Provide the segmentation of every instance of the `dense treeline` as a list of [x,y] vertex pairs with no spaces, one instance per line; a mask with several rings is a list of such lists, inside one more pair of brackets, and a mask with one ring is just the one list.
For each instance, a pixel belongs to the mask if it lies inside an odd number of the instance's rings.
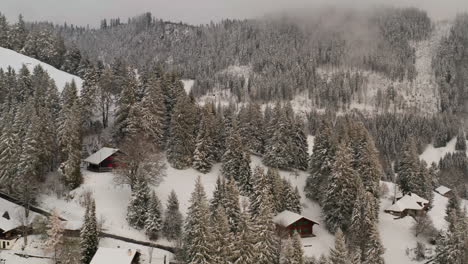
[[73,45],[66,46],[63,37],[54,30],[54,25],[47,23],[26,23],[20,14],[17,22],[13,24],[8,24],[5,16],[0,13],[0,47],[8,48],[34,58],[70,73],[81,76],[81,70],[87,67],[84,64],[88,63],[77,47]]
[[439,87],[441,95],[441,110],[445,112],[461,112],[466,113],[467,88],[468,78],[468,57],[467,53],[468,41],[468,14],[462,14],[457,16],[452,26],[448,35],[442,39],[436,52],[433,58],[432,64]]
[[[64,37],[67,46],[77,45],[82,53],[88,54],[92,58],[98,58],[110,63],[119,58],[127,58],[130,64],[139,68],[160,64],[178,72],[185,78],[197,79],[193,95],[199,96],[209,92],[216,88],[228,89],[242,100],[250,99],[268,101],[274,99],[290,99],[299,92],[307,91],[310,98],[319,105],[324,105],[331,100],[334,104],[347,105],[350,95],[356,93],[362,82],[357,75],[349,77],[349,73],[340,71],[330,80],[326,77],[321,77],[317,70],[321,67],[338,68],[342,66],[373,70],[384,74],[394,79],[414,79],[416,74],[414,66],[415,52],[408,42],[421,40],[429,35],[431,28],[430,20],[425,12],[415,9],[389,9],[380,9],[373,14],[354,10],[339,11],[335,10],[325,10],[313,16],[304,16],[297,18],[289,16],[265,18],[260,20],[225,20],[221,22],[198,26],[171,23],[155,19],[149,13],[130,19],[126,24],[117,19],[112,19],[110,25],[106,19],[102,21],[100,29],[89,29],[73,27],[55,27],[55,31]],[[248,72],[240,78],[237,74],[227,74],[222,72],[232,65],[248,66]],[[368,30],[362,31],[363,24],[368,26]],[[354,31],[361,32],[356,35],[349,33]]]

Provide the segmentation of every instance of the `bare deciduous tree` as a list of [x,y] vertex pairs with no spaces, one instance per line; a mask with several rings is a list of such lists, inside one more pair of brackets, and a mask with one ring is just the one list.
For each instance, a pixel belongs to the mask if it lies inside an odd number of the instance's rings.
[[149,142],[138,136],[134,136],[123,143],[120,148],[121,153],[117,157],[118,166],[115,181],[118,184],[128,184],[133,189],[135,183],[137,178],[145,180],[148,184],[154,185],[158,185],[166,175],[166,165],[161,154],[152,142]]

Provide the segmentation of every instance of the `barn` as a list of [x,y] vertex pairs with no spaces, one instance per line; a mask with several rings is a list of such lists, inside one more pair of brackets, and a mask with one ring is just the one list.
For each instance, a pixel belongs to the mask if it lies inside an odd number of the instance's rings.
[[279,236],[292,235],[294,231],[299,233],[301,237],[310,237],[315,236],[313,232],[313,226],[318,224],[318,223],[303,216],[299,214],[286,210],[273,217],[273,221],[276,225]]
[[426,213],[428,209],[429,201],[415,194],[410,194],[405,195],[400,198],[388,208],[384,210],[384,212],[397,216],[400,218],[402,218],[408,215],[413,216],[421,216]]
[[110,171],[117,166],[116,157],[118,155],[119,151],[118,149],[103,147],[98,151],[94,153],[84,160],[87,164],[88,164],[87,169],[91,171],[101,172],[105,172]]

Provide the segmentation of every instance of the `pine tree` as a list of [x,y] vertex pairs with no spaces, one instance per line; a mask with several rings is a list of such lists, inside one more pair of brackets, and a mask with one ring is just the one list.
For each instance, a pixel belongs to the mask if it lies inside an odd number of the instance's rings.
[[463,132],[459,132],[458,136],[457,137],[455,148],[455,150],[460,151],[466,151],[467,147],[466,146],[466,140],[465,136]]
[[234,234],[239,230],[240,214],[241,214],[239,202],[239,191],[235,182],[233,179],[227,181],[225,194],[224,205],[227,217],[229,222],[230,229]]
[[291,130],[291,134],[290,138],[292,146],[291,153],[293,160],[292,167],[296,169],[303,170],[307,170],[308,166],[308,148],[307,137],[304,131],[304,125],[301,120],[297,119],[292,121],[293,122]]
[[296,264],[295,258],[294,253],[295,255],[293,243],[291,238],[289,236],[284,242],[283,246],[282,247],[282,251],[280,260],[280,264]]
[[9,27],[5,16],[1,14],[0,15],[0,47],[10,48],[9,47],[9,43],[8,39],[9,31]]
[[198,131],[198,135],[196,139],[196,145],[193,158],[193,167],[197,170],[203,173],[208,173],[211,169],[214,161],[215,151],[214,144],[213,140],[214,134],[213,126],[214,118],[210,110],[205,107],[202,112],[202,119]]
[[214,259],[213,252],[213,237],[212,228],[210,228],[210,218],[208,202],[200,177],[199,176],[196,182],[194,191],[192,193],[185,226],[185,233],[184,242],[186,258],[187,263],[198,264],[206,264],[213,263]]
[[461,218],[455,219],[453,227],[448,231],[442,233],[438,240],[436,248],[436,255],[434,263],[439,264],[463,264],[467,262],[468,258],[466,245],[468,244],[468,225],[465,218]]
[[99,242],[99,234],[97,226],[96,211],[95,201],[91,200],[87,205],[83,225],[80,232],[80,239],[81,261],[82,264],[89,264],[91,260],[96,252],[98,248]]
[[133,108],[136,102],[136,93],[138,85],[138,81],[133,69],[128,69],[125,77],[125,81],[120,95],[116,105],[115,120],[114,124],[115,128],[114,136],[118,142],[119,141],[122,140],[128,132],[128,126],[129,122],[128,117],[132,108]]
[[282,210],[288,210],[300,214],[302,210],[300,200],[300,195],[298,191],[297,187],[294,189],[289,181],[285,179],[283,179],[283,183],[282,184],[283,188],[282,192],[281,199],[283,202]]
[[267,142],[265,149],[265,154],[262,161],[264,164],[270,167],[282,169],[289,169],[294,162],[294,158],[291,154],[291,143],[289,138],[291,129],[291,124],[284,111],[280,111],[278,122],[274,131],[271,138]]
[[[253,191],[250,197],[251,202],[249,207],[252,217],[256,218],[260,214],[261,208],[264,204],[268,204],[272,206],[274,205],[270,203],[271,196],[270,195],[270,187],[268,186],[268,182],[265,174],[263,168],[258,166],[254,169],[253,180],[254,178],[253,187]],[[274,209],[270,208],[272,210]]]
[[304,253],[301,238],[299,234],[300,233],[294,232],[292,239],[292,242],[294,250],[294,256],[293,254],[294,263],[299,264],[303,264],[305,263],[304,258]]
[[330,254],[330,264],[351,264],[351,260],[345,243],[345,239],[342,231],[338,228],[335,234],[335,245],[334,249],[331,249]]
[[227,146],[227,149],[222,158],[222,173],[226,179],[233,179],[238,182],[243,195],[249,195],[252,191],[252,184],[250,164],[250,156],[248,152],[242,144],[236,125],[234,125],[228,138],[226,142]]
[[0,136],[0,182],[11,192],[15,182],[15,177],[16,177],[18,168],[17,163],[17,158],[20,153],[21,149],[20,145],[20,139],[15,131],[15,127],[16,127],[19,120],[18,119],[14,120],[14,114],[11,109],[8,113],[6,113],[2,120],[6,124],[14,124],[11,126],[5,126],[2,130]]
[[48,227],[47,234],[47,239],[45,243],[45,246],[48,251],[52,251],[54,254],[53,260],[54,258],[55,263],[59,263],[57,262],[59,255],[60,257],[60,249],[63,243],[64,238],[63,236],[64,232],[64,228],[62,220],[60,220],[58,213],[54,210],[53,209],[51,216],[49,216],[49,222],[47,226]]
[[163,224],[163,228],[162,230],[165,237],[170,240],[175,240],[180,238],[182,233],[182,228],[183,222],[182,215],[179,210],[179,203],[175,192],[172,190],[168,198],[166,211],[165,212]]
[[169,162],[175,169],[185,169],[192,165],[192,160],[195,149],[197,125],[197,109],[194,103],[186,96],[181,96],[178,100],[174,108],[174,112],[171,120],[170,135],[168,143],[167,156]]
[[164,97],[162,90],[160,81],[155,78],[151,78],[148,82],[148,86],[145,92],[145,94],[141,102],[141,110],[142,114],[141,119],[141,125],[143,132],[142,134],[148,138],[150,142],[154,142],[162,150],[165,146],[166,139],[165,136],[165,119],[166,109],[163,103]]
[[65,161],[61,165],[61,170],[64,180],[66,184],[70,189],[74,189],[80,185],[82,181],[82,177],[80,169],[81,159],[81,145],[82,141],[81,128],[81,119],[80,106],[75,103],[69,111],[65,112],[65,116],[64,129],[62,132],[63,139],[62,140],[63,150],[65,157]]
[[264,153],[265,135],[264,122],[260,106],[259,104],[250,103],[250,104],[240,110],[238,117],[239,125],[239,132],[243,137],[243,141],[249,150],[255,153],[260,154]]
[[331,232],[335,232],[339,228],[345,230],[349,227],[350,221],[352,214],[352,208],[349,204],[349,201],[355,201],[357,196],[360,180],[352,166],[352,160],[350,148],[346,144],[342,143],[338,148],[334,165],[322,203],[326,226]]
[[279,254],[276,236],[276,231],[275,226],[273,222],[273,215],[271,199],[268,192],[265,187],[264,191],[266,198],[261,202],[258,214],[256,217],[254,215],[254,228],[256,235],[256,242],[254,247],[256,252],[256,256],[255,257],[256,263],[265,264],[278,263],[279,256],[278,258],[277,254]]
[[218,176],[213,194],[213,198],[210,202],[210,209],[213,214],[214,214],[219,206],[225,206],[224,201],[225,203],[226,195],[226,185],[224,177]]
[[213,249],[214,263],[224,264],[229,263],[232,256],[232,252],[234,248],[234,238],[231,232],[228,217],[223,207],[219,206],[216,211],[214,215],[212,220],[213,232],[213,237],[216,242]]
[[397,181],[401,190],[402,194],[408,194],[413,192],[418,189],[419,182],[418,181],[418,174],[420,170],[420,166],[415,143],[413,139],[410,139],[406,144],[401,155],[399,160],[397,169],[398,177]]
[[157,239],[162,228],[162,217],[161,204],[157,196],[153,190],[150,197],[148,202],[147,215],[145,222],[144,228],[146,233],[150,239]]
[[23,17],[20,13],[18,20],[16,24],[14,24],[9,33],[9,46],[14,50],[18,52],[20,52],[24,46],[27,36],[28,33],[26,27],[25,23],[23,19]]
[[[279,173],[278,169],[273,168],[269,168],[265,176],[267,180],[267,183],[269,187],[270,194],[272,198],[272,202],[274,203],[273,209],[276,214],[285,210],[289,207],[289,201],[292,199],[287,199],[284,195],[285,188],[283,185],[288,182],[282,179]],[[287,197],[290,198],[292,197]]]
[[306,196],[310,199],[315,200],[321,203],[323,199],[324,190],[325,190],[331,173],[335,158],[336,148],[337,144],[330,127],[330,124],[324,123],[318,131],[314,141],[313,152],[310,158],[309,168],[310,172],[310,176],[307,178],[305,190]]
[[368,236],[367,236],[362,249],[362,264],[383,264],[385,263],[382,255],[384,254],[384,249],[380,240],[376,222],[373,222],[369,227],[367,231]]
[[134,189],[132,191],[131,199],[127,209],[127,221],[133,228],[140,229],[144,228],[146,220],[147,220],[148,216],[147,212],[150,199],[150,194],[147,182],[141,179],[142,178],[137,178]]
[[232,255],[232,263],[237,264],[252,264],[256,263],[255,235],[254,230],[253,224],[248,210],[244,210],[241,214],[241,218],[239,225],[239,230],[237,234]]

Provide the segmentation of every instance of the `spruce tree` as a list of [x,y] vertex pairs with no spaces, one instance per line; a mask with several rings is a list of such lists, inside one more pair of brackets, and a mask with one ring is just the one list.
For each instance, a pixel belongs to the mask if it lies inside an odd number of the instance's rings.
[[227,181],[225,194],[224,205],[227,217],[229,222],[230,229],[234,234],[239,230],[240,214],[241,214],[239,200],[239,191],[235,182],[233,179]]
[[234,125],[228,138],[226,142],[227,148],[222,158],[222,173],[226,179],[232,178],[238,182],[243,195],[249,195],[252,191],[252,184],[250,164],[250,156],[248,152],[242,144],[236,125]]
[[256,255],[255,257],[256,263],[265,264],[278,264],[278,255],[279,253],[277,249],[278,248],[276,236],[276,230],[275,225],[273,222],[273,216],[272,205],[269,193],[264,188],[265,198],[261,203],[257,217],[254,216],[254,230],[256,234],[256,242],[254,247],[256,251]]
[[360,180],[356,172],[352,166],[352,158],[350,149],[348,145],[343,142],[338,148],[334,165],[322,203],[327,229],[334,233],[338,229],[346,230],[349,226],[352,213],[352,207],[348,205],[350,201],[355,201],[357,196]]
[[294,250],[294,256],[293,254],[294,263],[299,264],[303,264],[305,263],[304,256],[303,246],[302,244],[301,237],[298,232],[294,232],[292,239],[292,243]]
[[81,145],[82,141],[81,126],[81,119],[80,106],[75,103],[69,111],[65,112],[65,115],[64,130],[62,131],[63,139],[62,143],[65,160],[61,165],[61,169],[64,180],[66,184],[70,189],[74,189],[80,185],[82,181],[82,177],[80,169],[81,159]]
[[265,149],[265,154],[263,157],[262,162],[267,166],[275,168],[284,169],[289,169],[294,162],[294,159],[291,152],[291,146],[292,144],[289,137],[290,135],[291,124],[284,111],[280,111],[278,122],[274,131],[271,138],[267,142]]
[[213,236],[215,243],[212,245],[214,246],[213,250],[214,262],[212,263],[221,264],[230,263],[230,262],[234,248],[234,237],[231,231],[228,218],[225,211],[223,207],[219,206],[216,210],[212,220],[213,226]]
[[136,93],[138,85],[138,81],[133,69],[128,69],[125,77],[125,81],[121,92],[116,104],[116,108],[114,125],[115,129],[114,134],[114,138],[118,141],[122,140],[128,132],[128,126],[129,122],[128,117],[132,108],[133,108],[136,102]]
[[213,249],[214,245],[212,229],[210,223],[209,204],[200,178],[199,176],[195,184],[195,188],[191,195],[190,204],[185,225],[185,231],[184,244],[187,263],[200,264],[208,264],[213,263],[215,257],[213,254]]
[[410,139],[405,145],[402,153],[400,156],[400,158],[396,172],[398,173],[398,177],[397,181],[399,185],[400,189],[403,194],[408,194],[414,192],[419,188],[418,175],[420,171],[419,157],[418,157],[415,143],[414,139]]
[[213,214],[214,214],[219,206],[225,206],[226,192],[226,185],[224,177],[218,176],[213,194],[213,197],[210,202],[210,209]]
[[48,227],[47,234],[47,239],[45,243],[45,246],[48,251],[53,251],[54,255],[53,260],[54,258],[55,263],[58,263],[58,259],[60,254],[60,249],[63,244],[64,227],[62,222],[58,214],[54,209],[49,217],[49,222],[47,226]]
[[98,248],[99,242],[99,235],[97,227],[96,211],[95,202],[96,201],[92,200],[87,204],[83,225],[80,232],[80,241],[81,263],[84,264],[89,264],[91,260],[96,252]]
[[307,178],[305,190],[306,196],[310,199],[317,201],[321,203],[323,199],[324,189],[325,191],[334,163],[337,143],[332,133],[330,124],[324,123],[318,131],[314,141],[313,152],[310,158],[309,166],[310,176]]
[[175,169],[185,169],[192,165],[193,159],[193,154],[195,150],[197,123],[198,123],[197,116],[197,109],[195,105],[188,96],[180,96],[174,108],[173,116],[171,120],[169,142],[168,140],[167,157],[169,162]]
[[182,215],[179,210],[179,204],[176,193],[172,190],[168,198],[167,203],[167,207],[164,216],[163,226],[162,230],[165,237],[169,240],[176,240],[181,238],[183,221]]
[[137,229],[141,229],[145,227],[145,223],[148,217],[147,210],[148,212],[148,207],[150,199],[150,194],[147,182],[140,178],[137,178],[134,189],[132,191],[130,202],[127,209],[127,222],[133,227]]
[[152,192],[148,202],[147,215],[144,226],[145,232],[151,240],[157,239],[162,228],[162,215],[161,204],[157,196],[153,190]]
[[164,96],[162,91],[161,84],[159,80],[155,78],[151,78],[148,82],[148,86],[145,92],[145,94],[141,102],[141,110],[142,114],[141,119],[141,126],[143,131],[143,135],[148,138],[149,142],[152,142],[157,145],[160,149],[164,149],[166,141],[165,134],[165,115],[167,110],[163,104]]
[[256,259],[255,238],[254,228],[252,220],[248,210],[244,210],[241,214],[238,233],[237,233],[233,251],[232,254],[232,258],[231,262],[235,264],[252,264],[256,263]]
[[208,173],[211,169],[214,161],[215,151],[213,139],[214,137],[214,133],[213,126],[214,118],[210,110],[205,107],[202,112],[202,119],[198,131],[198,135],[196,139],[196,145],[193,158],[193,167],[197,170],[203,173]]
[[282,179],[279,173],[278,169],[272,168],[268,168],[266,175],[267,182],[272,200],[274,204],[273,208],[275,213],[281,212],[287,209],[290,205],[291,197],[285,197],[285,192],[286,189],[283,185],[288,182]]
[[331,249],[330,254],[330,264],[351,264],[351,260],[345,243],[345,239],[342,231],[338,228],[335,234],[335,245],[334,249]]
[[273,204],[271,204],[270,199],[271,199],[270,188],[263,169],[259,165],[254,169],[253,180],[254,180],[253,185],[253,189],[252,193],[250,197],[250,205],[249,209],[251,213],[252,217],[256,218],[260,214],[261,208],[265,203],[272,207],[271,210],[273,210]]
[[459,132],[458,136],[457,137],[455,148],[455,150],[460,151],[466,151],[467,147],[466,146],[466,140],[465,136],[463,132]]

